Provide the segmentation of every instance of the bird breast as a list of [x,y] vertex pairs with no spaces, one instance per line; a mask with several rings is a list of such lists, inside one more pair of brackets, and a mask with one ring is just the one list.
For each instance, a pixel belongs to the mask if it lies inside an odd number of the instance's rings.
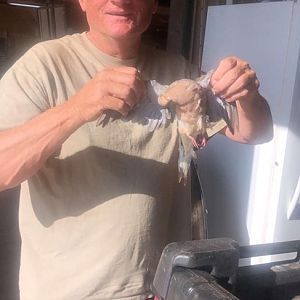
[[159,104],[162,106],[166,106],[170,103],[168,102],[173,102],[177,105],[180,106],[184,106],[191,102],[193,102],[198,98],[201,93],[202,88],[200,86],[196,81],[188,79],[182,79],[174,82],[161,94],[158,100]]

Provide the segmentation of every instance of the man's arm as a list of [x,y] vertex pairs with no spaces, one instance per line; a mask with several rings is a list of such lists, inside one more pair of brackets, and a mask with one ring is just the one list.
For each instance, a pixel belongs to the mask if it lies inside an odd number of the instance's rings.
[[238,113],[238,125],[235,129],[233,134],[227,126],[221,132],[229,138],[235,141],[243,143],[256,144],[263,143],[268,141],[272,139],[273,135],[273,125],[270,109],[268,105],[266,100],[257,92],[256,94],[250,97],[246,100],[240,100],[236,101],[236,105]]
[[135,68],[125,67],[120,67],[104,70],[97,75],[89,82],[75,95],[62,105],[52,108],[37,116],[23,125],[0,132],[0,164],[1,168],[0,177],[0,191],[13,187],[34,175],[45,162],[49,156],[57,150],[61,145],[74,131],[87,122],[95,120],[107,109],[118,111],[123,115],[127,114],[141,98],[144,91],[144,86],[139,74]]
[[255,144],[269,141],[273,136],[273,124],[270,109],[266,100],[258,93],[259,82],[254,71],[250,67],[248,63],[236,57],[229,57],[222,60],[212,77],[210,84],[215,93],[223,99],[236,105],[238,113],[238,125],[233,134],[226,126],[221,132],[231,139],[238,142]]
[[73,133],[82,123],[76,112],[72,107],[71,101],[66,104],[53,108],[39,115],[23,125],[0,132],[0,163],[1,167],[0,178],[0,191],[13,187],[35,174],[37,170],[41,167],[48,157],[57,150],[67,137]]

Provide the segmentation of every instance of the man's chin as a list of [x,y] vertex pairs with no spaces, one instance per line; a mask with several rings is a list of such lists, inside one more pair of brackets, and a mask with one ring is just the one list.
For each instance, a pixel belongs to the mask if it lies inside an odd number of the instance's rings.
[[121,33],[127,34],[125,33],[131,31],[134,29],[135,25],[133,20],[126,18],[119,17],[117,18],[109,17],[111,18],[106,18],[104,22],[103,23],[105,29],[104,30],[113,34],[123,34]]
[[118,40],[126,40],[138,37],[139,36],[141,35],[137,34],[136,33],[129,30],[130,31],[117,31],[111,32],[110,36],[115,39]]

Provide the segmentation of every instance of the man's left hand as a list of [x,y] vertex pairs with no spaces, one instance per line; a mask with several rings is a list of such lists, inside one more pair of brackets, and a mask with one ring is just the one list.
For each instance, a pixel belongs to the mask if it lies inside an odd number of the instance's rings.
[[256,73],[252,70],[247,62],[235,56],[223,58],[219,64],[211,79],[210,84],[215,94],[221,98],[229,102],[233,102],[239,100],[248,99],[252,99],[256,97],[258,93],[259,82],[256,76]]

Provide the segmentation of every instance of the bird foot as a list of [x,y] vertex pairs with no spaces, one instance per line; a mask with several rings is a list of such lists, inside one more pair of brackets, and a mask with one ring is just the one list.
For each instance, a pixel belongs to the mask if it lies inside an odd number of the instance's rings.
[[199,148],[202,149],[206,146],[207,142],[207,139],[204,137],[203,137],[197,141],[198,148],[197,146],[198,150]]
[[190,139],[192,140],[192,143],[195,148],[199,149],[199,144],[196,140],[195,138]]
[[193,147],[196,149],[201,149],[205,147],[207,143],[207,141],[206,137],[202,137],[198,136],[195,138],[194,138],[190,136],[189,136],[192,142]]
[[207,140],[204,136],[203,138],[197,140],[193,138],[191,139],[192,141],[192,145],[193,143],[194,148],[198,149],[202,149],[206,146],[207,142]]

